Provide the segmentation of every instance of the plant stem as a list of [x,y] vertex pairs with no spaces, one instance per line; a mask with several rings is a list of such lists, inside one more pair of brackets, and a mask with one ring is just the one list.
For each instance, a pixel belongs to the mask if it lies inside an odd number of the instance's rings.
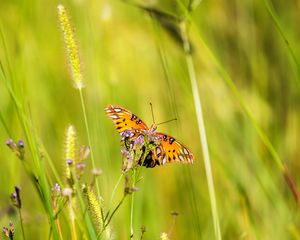
[[[106,223],[105,223],[103,228],[101,232],[97,235],[97,239],[99,239],[104,231],[105,231],[106,228],[109,224],[112,218],[123,202],[127,194],[124,194],[122,198],[119,203],[113,211],[111,215],[109,217],[108,214],[106,218],[105,218]],[[106,221],[106,219],[107,219],[109,220]]]
[[[133,221],[134,205],[134,197],[135,193],[133,191],[131,194],[131,204],[130,219],[130,239],[133,239],[133,232],[134,234],[133,227]],[[136,169],[133,169],[133,173],[132,178],[133,178],[132,183],[132,187],[134,187],[136,182]]]
[[[87,134],[88,142],[90,149],[92,163],[92,167],[94,170],[95,166],[95,162],[94,158],[93,149],[91,145],[91,140],[89,128],[87,117],[85,105],[82,90],[82,88],[79,88],[79,92],[80,96],[81,104],[84,120],[86,130]],[[98,181],[99,180],[95,179],[97,194],[98,198],[100,195],[100,193]]]
[[74,240],[77,240],[77,237],[75,223],[75,217],[72,204],[72,197],[69,197],[69,203],[68,205],[69,209],[69,213],[71,221],[71,236],[73,237],[70,237]]
[[22,216],[21,211],[21,210],[22,209],[18,208],[19,215],[21,228],[23,240],[25,240],[25,233],[24,229]]
[[124,194],[118,205],[116,207],[110,216],[109,216],[107,221],[105,225],[103,230],[105,230],[105,229],[109,224],[112,218],[123,202],[126,196],[126,194]]
[[124,174],[122,173],[119,178],[116,184],[115,185],[113,190],[109,201],[109,205],[107,206],[110,206],[114,197],[116,191],[121,181]]
[[210,157],[209,153],[207,140],[205,127],[202,110],[200,94],[198,88],[197,79],[192,57],[191,52],[191,48],[188,37],[186,29],[186,22],[182,22],[181,26],[183,42],[184,51],[185,51],[186,62],[188,70],[189,77],[191,82],[194,102],[195,106],[199,132],[201,145],[202,145],[202,153],[203,155],[206,174],[209,193],[212,213],[215,236],[216,239],[221,240],[221,234],[218,214],[215,194],[213,178],[211,167]]
[[287,37],[287,35],[281,25],[279,19],[276,15],[274,10],[273,9],[272,3],[268,0],[264,0],[265,6],[267,10],[270,15],[273,22],[278,32],[285,44],[291,57],[292,61],[293,61],[297,71],[295,79],[297,84],[297,87],[300,88],[300,65],[298,61],[295,53]]

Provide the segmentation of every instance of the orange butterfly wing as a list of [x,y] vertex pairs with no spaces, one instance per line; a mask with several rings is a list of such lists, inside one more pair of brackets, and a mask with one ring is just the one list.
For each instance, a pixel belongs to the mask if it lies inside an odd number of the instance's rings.
[[162,133],[156,133],[156,137],[157,135],[161,140],[160,146],[161,153],[156,151],[156,156],[160,155],[158,158],[160,159],[162,164],[169,163],[175,161],[175,162],[192,163],[194,159],[192,152],[189,149],[179,142],[172,137]]
[[154,167],[157,165],[163,165],[167,163],[175,162],[188,163],[193,163],[194,159],[194,157],[192,153],[189,149],[179,142],[177,141],[172,137],[162,133],[157,133],[156,131],[155,136],[160,139],[160,143],[155,149],[151,150],[149,154],[145,157],[145,161],[142,164],[143,166],[148,167]]
[[130,139],[134,139],[140,135],[148,130],[148,128],[146,124],[138,117],[129,111],[124,108],[118,106],[110,105],[104,109],[107,115],[110,117],[114,124],[117,131],[118,131],[122,136],[124,132],[128,131],[130,135]]

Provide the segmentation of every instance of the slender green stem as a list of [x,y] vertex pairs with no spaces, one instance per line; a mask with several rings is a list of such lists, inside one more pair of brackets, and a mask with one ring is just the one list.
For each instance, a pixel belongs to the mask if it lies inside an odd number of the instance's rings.
[[71,237],[73,240],[77,240],[77,237],[75,223],[75,214],[73,210],[73,200],[71,196],[70,195],[68,202],[69,213],[71,222]]
[[[80,99],[81,101],[81,105],[83,113],[84,121],[87,134],[88,142],[90,149],[92,164],[92,168],[95,168],[95,163],[93,151],[93,148],[91,144],[91,140],[89,128],[87,117],[85,105],[82,90],[82,88],[79,88]],[[99,197],[100,195],[100,193],[98,181],[99,180],[95,179],[97,194]]]
[[29,177],[30,176],[34,175],[38,182],[34,181],[35,186],[40,185],[37,189],[42,201],[44,207],[47,212],[51,226],[52,233],[54,239],[59,239],[59,235],[57,227],[55,223],[53,214],[53,210],[51,206],[50,193],[46,174],[44,164],[44,162],[40,160],[40,155],[38,149],[37,139],[34,133],[35,133],[34,129],[26,111],[25,112],[24,104],[21,103],[19,95],[18,96],[13,88],[12,89],[11,83],[12,79],[7,79],[4,73],[0,71],[6,87],[14,104],[18,118],[22,127],[28,147],[31,156],[33,161],[33,167],[29,173]]
[[80,207],[82,215],[84,219],[85,223],[85,229],[87,230],[90,239],[96,239],[96,233],[91,219],[90,215],[86,210],[86,205],[83,198],[82,194],[82,190],[79,182],[76,179],[75,184],[76,194],[79,207]]
[[110,206],[115,195],[117,189],[121,181],[124,174],[122,173],[118,179],[117,183],[115,185],[113,190],[109,201],[109,205],[107,206]]
[[115,208],[110,216],[108,214],[105,219],[104,219],[106,223],[105,223],[103,228],[101,232],[98,234],[97,239],[99,239],[104,231],[111,221],[112,218],[116,212],[122,204],[124,200],[127,195],[128,194],[124,194],[122,198],[118,204]]
[[105,229],[109,224],[112,218],[123,202],[127,194],[124,194],[118,205],[116,207],[110,216],[109,216],[107,221],[104,227],[104,231]]
[[[273,146],[270,140],[263,130],[259,126],[250,110],[247,106],[244,100],[237,87],[228,73],[224,68],[213,52],[212,52],[199,30],[195,33],[198,35],[198,39],[204,47],[208,54],[215,64],[218,70],[229,87],[233,94],[240,104],[244,112],[247,116],[254,127],[261,140],[264,144],[272,156],[279,169],[283,172],[284,172],[284,168],[283,163],[279,155]],[[195,25],[191,16],[187,11],[183,5],[179,0],[177,0],[177,2],[181,8],[186,14],[186,18],[192,23],[192,28],[194,26],[197,31],[197,28]]]
[[[131,203],[130,220],[130,239],[133,239],[134,230],[133,229],[133,222],[134,206],[134,197],[135,193],[133,191],[131,194]],[[132,187],[134,187],[136,182],[136,169],[133,169],[132,182]]]
[[279,34],[284,42],[293,61],[297,69],[296,78],[297,87],[300,88],[300,65],[298,61],[295,53],[282,27],[273,9],[272,4],[269,0],[264,0],[265,6],[273,21],[276,28]]
[[213,178],[211,167],[211,164],[207,140],[205,127],[202,110],[201,102],[200,93],[198,89],[197,79],[194,66],[192,57],[190,53],[191,49],[188,37],[186,30],[186,24],[184,21],[181,26],[184,47],[188,72],[192,87],[194,103],[195,104],[198,127],[200,137],[200,141],[202,146],[202,152],[204,160],[206,174],[207,180],[212,212],[213,222],[215,234],[216,239],[221,240],[221,233],[218,214],[215,194]]
[[19,210],[18,208],[20,222],[22,234],[23,239],[25,240],[25,233],[24,229],[22,215],[20,207]]

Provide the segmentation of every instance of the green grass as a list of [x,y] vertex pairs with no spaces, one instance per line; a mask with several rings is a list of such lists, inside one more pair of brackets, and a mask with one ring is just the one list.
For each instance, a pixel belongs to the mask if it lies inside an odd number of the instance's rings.
[[[9,228],[9,220],[15,224],[15,239],[24,239],[18,209],[13,206],[10,197],[16,185],[21,186],[22,216],[25,239],[44,239],[50,237],[54,239],[107,239],[107,232],[99,233],[99,221],[106,216],[112,219],[108,225],[114,239],[129,239],[132,227],[133,239],[140,239],[142,226],[147,227],[143,239],[159,239],[163,231],[173,239],[300,239],[298,205],[299,173],[299,139],[300,125],[299,78],[299,3],[283,1],[201,1],[193,11],[186,10],[189,1],[162,1],[153,5],[140,5],[140,1],[62,1],[70,17],[79,51],[83,88],[74,88],[74,78],[57,16],[57,3],[40,1],[1,1],[0,6],[0,164],[0,224]],[[138,174],[144,178],[136,183],[129,182],[127,187],[138,186],[139,190],[133,193],[124,193],[124,178],[118,183],[121,173],[120,138],[103,109],[107,104],[118,104],[130,110],[140,117],[150,126],[152,122],[149,102],[153,103],[155,119],[158,123],[176,117],[178,121],[160,125],[158,131],[168,133],[188,146],[195,155],[194,165],[173,164],[147,169],[143,168]],[[83,144],[91,147],[90,157],[84,160],[86,167],[80,179],[76,179],[76,169],[70,166],[74,184],[70,186],[66,179],[65,132],[70,123],[77,129],[76,150]],[[59,198],[57,207],[61,210],[56,218],[53,209],[53,188],[56,182],[63,188],[72,187],[75,195]],[[25,144],[23,161],[4,144],[10,137],[16,142],[21,138]],[[179,20],[184,20],[187,27],[183,44]],[[90,195],[82,189],[82,183],[93,186]],[[102,175],[95,177],[90,171],[95,168],[102,169]],[[70,221],[72,210],[76,216],[74,222]],[[172,210],[180,214],[175,217],[171,215]],[[191,54],[186,48],[191,43]]]

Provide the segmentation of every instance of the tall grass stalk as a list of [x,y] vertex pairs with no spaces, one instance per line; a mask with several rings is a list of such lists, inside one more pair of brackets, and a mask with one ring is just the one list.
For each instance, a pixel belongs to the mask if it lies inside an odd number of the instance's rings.
[[[71,73],[71,77],[74,83],[75,88],[78,89],[80,97],[81,105],[83,113],[84,121],[87,134],[88,142],[90,149],[92,163],[92,167],[95,168],[95,164],[93,152],[91,144],[91,140],[89,132],[89,128],[86,111],[82,90],[83,86],[83,77],[80,59],[79,56],[79,49],[76,42],[72,27],[71,26],[71,22],[65,9],[63,5],[58,5],[57,9],[58,13],[58,18],[60,26],[63,36],[64,43],[66,51],[66,55],[69,65]],[[84,216],[86,227],[91,238],[94,239],[96,238],[96,234],[92,222],[91,218],[89,214],[85,213]],[[77,195],[81,209],[82,213],[86,212],[85,211],[85,204],[82,197],[81,188],[77,180],[76,182],[76,189]],[[100,196],[98,182],[96,179],[97,196]]]
[[25,233],[23,221],[21,210],[21,208],[18,208],[19,217],[20,225],[21,225],[21,229],[23,240],[27,239],[25,237]]
[[[15,90],[12,86],[13,74],[11,73],[10,77],[5,74],[4,70],[1,66],[1,78],[3,81],[13,103],[17,114],[18,119],[24,133],[27,145],[33,164],[32,168],[27,173],[30,178],[33,182],[33,184],[38,193],[44,208],[48,216],[50,224],[50,232],[54,239],[60,239],[59,234],[55,220],[55,218],[51,203],[51,199],[48,182],[47,181],[47,175],[45,171],[45,166],[39,150],[37,138],[35,131],[29,118],[26,110],[22,101],[22,96],[19,96]],[[8,56],[5,40],[2,30],[1,31],[1,35],[2,45],[6,47],[4,47],[5,55],[7,58],[8,65],[10,66],[10,62]],[[27,162],[22,161],[26,167]]]
[[[260,138],[269,151],[278,167],[282,172],[284,169],[282,162],[277,152],[269,139],[262,129],[260,128],[255,119],[249,108],[248,108],[241,95],[238,89],[231,78],[218,60],[216,56],[210,50],[203,38],[201,36],[201,41],[206,48],[206,49],[209,53],[209,54],[214,61],[222,75],[227,84],[240,104],[243,110],[247,116],[254,127]],[[200,37],[200,33],[198,32],[198,33]]]
[[74,206],[72,196],[68,196],[69,200],[68,198],[68,209],[69,215],[71,222],[71,236],[72,240],[77,240],[76,228],[75,223],[75,214],[73,208],[73,204]]
[[297,58],[295,53],[282,27],[281,26],[280,22],[274,11],[272,4],[269,0],[264,0],[264,3],[267,10],[271,17],[278,32],[285,44],[292,59],[297,70],[296,75],[296,80],[297,86],[300,90],[300,65]]
[[[57,8],[60,27],[63,34],[63,38],[66,51],[66,55],[69,65],[72,79],[74,83],[75,88],[78,89],[80,97],[81,105],[88,142],[90,149],[92,165],[93,169],[95,169],[95,162],[92,144],[91,143],[90,131],[87,116],[86,110],[85,103],[82,90],[84,86],[83,79],[83,74],[79,54],[79,50],[71,23],[70,19],[64,6],[60,4]],[[98,181],[96,178],[96,183],[97,195],[99,198],[100,194]]]
[[93,224],[90,214],[86,210],[86,205],[82,195],[83,195],[82,191],[82,187],[80,185],[78,181],[75,181],[76,196],[77,198],[81,209],[81,213],[84,218],[85,226],[91,240],[92,239],[97,239],[97,237]]
[[188,70],[189,78],[191,82],[194,102],[195,107],[196,111],[196,115],[198,124],[198,128],[200,136],[200,140],[202,147],[202,152],[204,160],[206,174],[209,193],[212,213],[214,230],[215,234],[215,238],[218,240],[222,240],[221,233],[219,219],[217,207],[216,200],[214,185],[209,152],[204,121],[202,110],[200,94],[198,87],[196,74],[192,57],[191,52],[191,48],[188,37],[186,27],[186,22],[182,22],[180,27],[181,27],[182,32],[183,45],[185,53],[186,62]]
[[192,28],[197,30],[194,32],[198,35],[198,39],[201,43],[208,54],[215,64],[218,70],[221,74],[223,78],[242,108],[242,109],[250,121],[262,142],[265,146],[271,155],[274,161],[278,168],[286,179],[287,185],[291,192],[294,196],[297,203],[300,203],[300,200],[296,197],[300,194],[294,194],[295,187],[294,189],[288,181],[294,182],[290,175],[287,175],[288,173],[281,158],[275,149],[272,143],[261,127],[258,124],[253,115],[248,107],[234,82],[214,53],[211,50],[197,27],[190,14],[185,7],[181,2],[177,0],[177,2],[186,15],[186,20],[189,20]]
[[[94,157],[93,148],[91,144],[91,142],[90,131],[88,122],[87,117],[85,104],[82,91],[82,88],[77,89],[79,90],[81,105],[82,110],[83,114],[84,120],[87,136],[88,142],[90,149],[90,153],[92,164],[93,169],[95,169],[96,168],[95,161]],[[99,198],[100,194],[100,190],[98,180],[98,178],[95,179],[95,180],[97,195]]]

